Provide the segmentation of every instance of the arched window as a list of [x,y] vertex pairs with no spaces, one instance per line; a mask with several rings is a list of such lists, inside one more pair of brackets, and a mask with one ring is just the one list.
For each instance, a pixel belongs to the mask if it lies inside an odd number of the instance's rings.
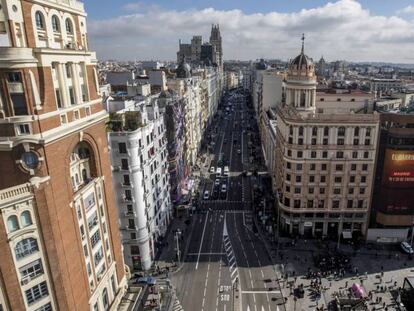
[[299,136],[303,136],[304,130],[304,129],[301,125],[299,128]]
[[35,14],[36,28],[40,30],[44,30],[45,28],[44,18],[41,12],[37,11]]
[[338,130],[338,136],[345,136],[345,127],[339,127]]
[[59,18],[55,15],[53,15],[51,21],[52,19],[52,27],[54,32],[60,32],[60,23]]
[[39,249],[36,239],[32,238],[27,238],[17,243],[15,247],[15,255],[17,260],[19,260],[25,257],[38,251]]
[[317,127],[313,127],[312,130],[312,136],[317,136],[318,130],[318,128]]
[[65,21],[66,31],[69,34],[73,34],[73,26],[71,21],[68,17]]
[[102,293],[102,303],[105,311],[106,310],[109,308],[109,301],[107,288],[104,288],[103,292]]
[[31,215],[29,211],[25,211],[21,214],[20,218],[22,226],[23,227],[25,227],[31,225],[32,223]]
[[19,229],[19,225],[18,221],[17,216],[13,215],[11,216],[9,216],[7,220],[7,225],[9,233],[13,232]]

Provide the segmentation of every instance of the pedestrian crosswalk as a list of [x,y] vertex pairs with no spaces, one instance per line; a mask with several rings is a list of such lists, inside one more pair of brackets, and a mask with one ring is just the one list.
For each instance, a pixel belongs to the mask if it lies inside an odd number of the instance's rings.
[[225,252],[227,257],[228,264],[230,272],[231,279],[231,283],[233,284],[238,281],[239,277],[238,269],[234,252],[233,251],[231,243],[229,238],[227,234],[223,236]]
[[174,302],[172,311],[184,311],[183,307],[181,305],[181,303],[180,303],[178,298],[176,298]]
[[225,211],[242,210],[246,210],[250,209],[250,202],[234,201],[225,201],[221,202],[211,201],[209,202],[202,202],[200,206],[200,210],[214,210]]

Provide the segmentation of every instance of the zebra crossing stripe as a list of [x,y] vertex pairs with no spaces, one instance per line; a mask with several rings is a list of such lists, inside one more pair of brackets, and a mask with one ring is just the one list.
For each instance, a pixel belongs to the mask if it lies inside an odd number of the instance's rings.
[[184,310],[180,303],[178,299],[176,299],[173,306],[173,311],[184,311]]

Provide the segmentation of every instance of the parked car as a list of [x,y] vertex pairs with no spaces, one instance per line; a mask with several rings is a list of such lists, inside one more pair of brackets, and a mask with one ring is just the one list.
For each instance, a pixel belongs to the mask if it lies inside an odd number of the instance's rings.
[[217,175],[221,175],[222,171],[221,167],[217,167],[216,172]]
[[411,255],[414,253],[414,251],[412,247],[408,242],[404,241],[405,242],[401,242],[400,246],[403,252],[404,252]]
[[227,185],[225,184],[223,184],[221,188],[221,192],[224,193],[228,192],[227,191]]
[[207,189],[204,193],[203,198],[204,200],[208,200],[209,198],[209,192]]
[[229,174],[229,167],[227,166],[224,167],[224,173],[223,171],[224,176],[228,176]]
[[241,150],[239,149],[237,149],[237,154],[241,155],[239,154],[241,154]]
[[214,185],[217,186],[221,185],[220,184],[220,180],[221,179],[217,178],[216,177]]
[[215,169],[213,165],[210,169],[210,173],[214,174],[215,173]]

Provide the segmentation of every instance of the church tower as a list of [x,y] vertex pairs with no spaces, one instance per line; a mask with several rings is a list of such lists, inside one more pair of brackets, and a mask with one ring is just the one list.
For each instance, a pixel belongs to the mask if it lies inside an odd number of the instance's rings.
[[214,61],[221,70],[223,69],[223,59],[222,40],[218,23],[217,25],[212,24],[212,26],[210,38],[210,43],[214,46],[216,53],[216,58]]

